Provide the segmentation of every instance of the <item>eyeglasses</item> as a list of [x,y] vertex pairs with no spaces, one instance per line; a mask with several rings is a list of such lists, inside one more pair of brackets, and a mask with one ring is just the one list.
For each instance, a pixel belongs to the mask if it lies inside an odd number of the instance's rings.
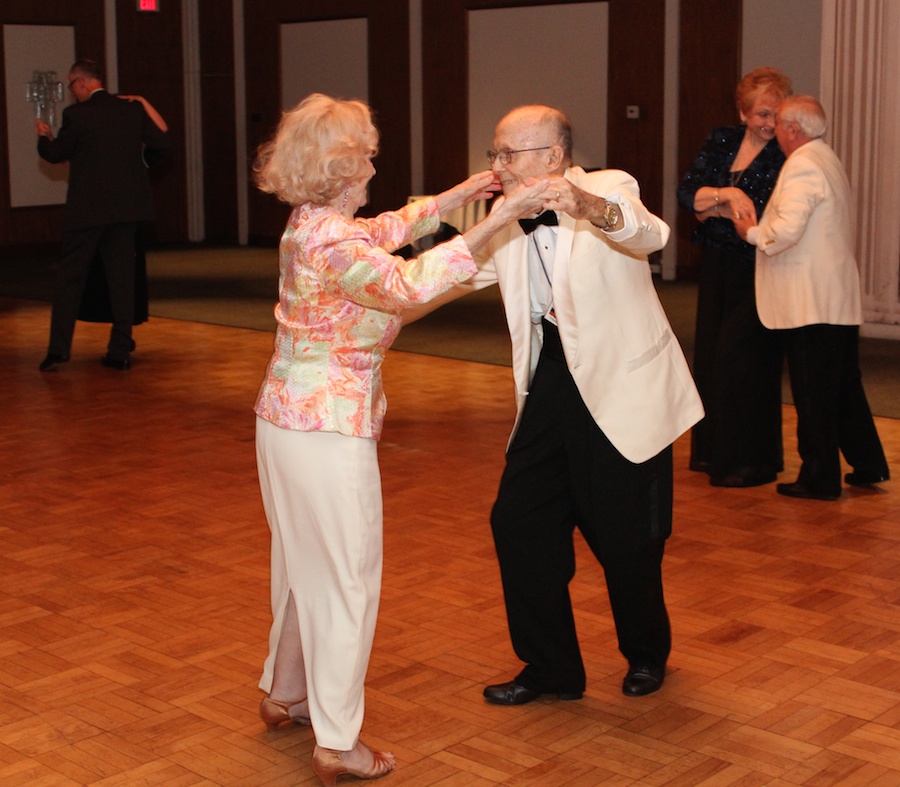
[[70,90],[71,90],[76,82],[77,82],[83,78],[79,76],[71,80],[68,84],[69,91]]
[[498,151],[491,150],[485,151],[490,164],[493,164],[496,159],[499,159],[500,163],[504,165],[510,164],[515,153],[526,152],[549,149],[554,146],[544,146],[525,149],[512,150],[508,149],[502,149]]

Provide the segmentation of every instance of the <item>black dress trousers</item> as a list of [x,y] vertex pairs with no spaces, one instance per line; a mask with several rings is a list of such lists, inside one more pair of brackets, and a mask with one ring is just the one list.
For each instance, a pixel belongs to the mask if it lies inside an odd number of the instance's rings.
[[859,365],[859,327],[854,325],[816,324],[782,331],[797,419],[798,450],[802,463],[798,481],[816,494],[827,496],[840,496],[842,487],[840,453],[854,469],[866,474],[888,476],[888,466],[863,387]]
[[670,626],[663,595],[661,568],[665,542],[672,529],[672,447],[640,465],[629,462],[612,446],[587,409],[568,370],[555,326],[544,322],[544,345],[517,433],[509,449],[491,521],[501,573],[511,638],[516,654],[526,665],[516,680],[527,688],[547,692],[579,692],[585,689],[585,672],[576,632],[568,586],[575,573],[573,534],[576,526],[603,567],[621,652],[630,664],[664,667],[671,647]]
[[67,231],[64,233],[63,248],[54,294],[51,316],[51,326],[48,352],[69,357],[75,325],[93,261],[98,253],[102,261],[109,293],[112,322],[107,354],[116,359],[127,359],[131,350],[134,308],[135,254],[135,236],[137,225],[134,221]]

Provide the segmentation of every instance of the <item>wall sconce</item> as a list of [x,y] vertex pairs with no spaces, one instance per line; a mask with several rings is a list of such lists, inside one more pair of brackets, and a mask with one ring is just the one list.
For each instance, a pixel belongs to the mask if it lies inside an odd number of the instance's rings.
[[34,104],[35,112],[35,118],[41,120],[51,127],[56,127],[56,104],[63,101],[63,85],[57,78],[55,71],[37,71],[33,72],[32,80],[26,84],[26,100]]

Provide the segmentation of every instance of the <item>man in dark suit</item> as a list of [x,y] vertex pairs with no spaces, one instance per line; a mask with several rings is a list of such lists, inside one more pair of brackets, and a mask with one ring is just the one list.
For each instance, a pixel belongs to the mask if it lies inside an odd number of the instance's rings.
[[54,294],[47,355],[38,368],[46,372],[69,360],[75,323],[92,260],[99,252],[106,276],[113,318],[107,353],[100,359],[103,365],[123,371],[130,369],[134,301],[135,237],[139,222],[154,219],[152,193],[143,151],[165,151],[171,145],[163,123],[155,121],[156,113],[141,100],[125,100],[111,95],[103,88],[101,67],[91,60],[78,60],[68,74],[69,87],[78,102],[64,109],[61,129],[55,139],[47,123],[36,120],[39,156],[52,163],[70,162],[69,183],[63,225],[63,252]]

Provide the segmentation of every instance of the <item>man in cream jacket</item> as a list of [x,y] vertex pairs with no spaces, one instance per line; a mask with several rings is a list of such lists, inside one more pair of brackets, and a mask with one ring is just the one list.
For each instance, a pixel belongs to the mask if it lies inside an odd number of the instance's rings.
[[566,114],[546,106],[523,106],[499,121],[489,159],[505,194],[531,178],[549,180],[543,221],[533,232],[515,225],[495,236],[482,258],[473,287],[499,282],[511,337],[517,414],[491,523],[499,560],[512,644],[525,666],[514,680],[486,687],[484,697],[493,704],[520,705],[547,693],[569,700],[581,698],[587,683],[567,587],[575,571],[573,533],[577,526],[604,569],[620,648],[629,665],[622,689],[629,696],[647,695],[661,687],[671,646],[669,621],[663,596],[661,563],[672,520],[672,443],[702,417],[703,409],[685,360],[655,292],[646,255],[664,247],[670,228],[643,206],[635,178],[617,169],[589,173],[571,165],[572,131]]
[[798,447],[802,464],[796,482],[777,484],[777,493],[796,498],[835,500],[841,496],[841,451],[854,470],[844,477],[850,485],[865,486],[889,480],[889,471],[861,381],[858,358],[859,326],[862,320],[859,278],[854,252],[853,219],[850,184],[839,158],[823,139],[827,121],[821,104],[811,96],[788,96],[778,109],[775,134],[787,160],[757,227],[755,216],[743,216],[734,223],[743,238],[757,247],[756,276],[757,306],[761,322],[768,328],[782,332],[798,420]]

